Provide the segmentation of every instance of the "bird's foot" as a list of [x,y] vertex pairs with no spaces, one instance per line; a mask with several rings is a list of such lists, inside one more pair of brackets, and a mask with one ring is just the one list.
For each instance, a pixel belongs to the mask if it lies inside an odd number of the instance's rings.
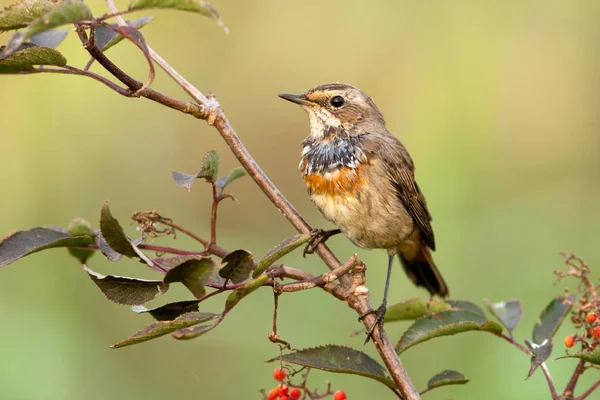
[[375,328],[379,325],[380,331],[383,327],[384,321],[384,317],[387,310],[386,304],[382,303],[376,310],[372,309],[366,312],[359,316],[359,321],[363,321],[364,317],[370,314],[377,314],[374,322],[368,330],[363,344],[367,343],[372,339]]
[[314,229],[311,234],[311,237],[308,242],[303,252],[303,257],[306,257],[307,254],[312,254],[320,243],[323,243],[332,236],[340,233],[342,231],[339,229],[328,230],[318,229]]

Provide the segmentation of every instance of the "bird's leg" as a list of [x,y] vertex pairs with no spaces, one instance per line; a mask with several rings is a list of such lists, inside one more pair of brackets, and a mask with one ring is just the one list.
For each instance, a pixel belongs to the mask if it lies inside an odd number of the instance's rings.
[[365,339],[364,344],[366,344],[372,338],[374,330],[377,325],[380,325],[380,329],[384,328],[383,327],[384,319],[387,308],[387,297],[389,286],[392,267],[395,253],[389,255],[387,272],[384,291],[383,300],[380,306],[375,310],[370,310],[366,312],[359,317],[359,322],[367,315],[374,313],[376,314],[376,319],[367,332],[367,335]]
[[303,257],[306,257],[307,254],[312,254],[320,243],[323,243],[331,237],[342,232],[340,229],[334,229],[325,231],[321,229],[314,229],[311,234],[311,237],[303,252]]

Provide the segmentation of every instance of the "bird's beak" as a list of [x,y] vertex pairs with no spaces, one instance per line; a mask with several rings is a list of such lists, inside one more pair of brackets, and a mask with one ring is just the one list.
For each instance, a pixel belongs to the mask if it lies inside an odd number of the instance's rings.
[[306,99],[303,95],[289,94],[279,94],[278,96],[281,98],[300,105],[305,106],[313,106],[317,104]]

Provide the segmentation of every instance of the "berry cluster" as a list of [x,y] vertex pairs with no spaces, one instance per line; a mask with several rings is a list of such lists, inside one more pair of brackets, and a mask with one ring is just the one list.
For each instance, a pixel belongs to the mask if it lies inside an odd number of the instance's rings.
[[[585,348],[593,348],[600,340],[600,327],[596,312],[591,311],[586,314],[584,319],[580,316],[581,312],[575,311],[572,316],[572,321],[576,326],[585,328],[585,334],[581,335],[569,335],[564,338],[564,343],[567,348],[573,347],[577,341],[581,342]],[[588,339],[592,339],[593,343],[588,343]]]
[[333,400],[346,400],[347,398],[346,393],[341,390],[331,393],[329,385],[327,392],[322,394],[317,395],[316,390],[314,393],[306,387],[307,372],[304,376],[304,380],[301,385],[293,385],[284,368],[276,368],[273,372],[273,378],[279,383],[274,387],[264,396],[268,400],[290,400],[307,399],[325,398],[332,394],[333,394]]

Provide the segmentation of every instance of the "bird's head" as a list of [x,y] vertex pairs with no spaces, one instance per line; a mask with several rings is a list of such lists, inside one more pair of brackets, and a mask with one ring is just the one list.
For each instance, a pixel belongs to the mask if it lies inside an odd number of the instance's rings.
[[372,133],[381,129],[385,129],[385,122],[381,113],[372,99],[359,89],[347,84],[333,83],[318,86],[301,95],[291,94],[280,94],[279,97],[297,104],[307,111],[310,122],[312,139],[318,140],[330,135],[358,136],[367,133]]

